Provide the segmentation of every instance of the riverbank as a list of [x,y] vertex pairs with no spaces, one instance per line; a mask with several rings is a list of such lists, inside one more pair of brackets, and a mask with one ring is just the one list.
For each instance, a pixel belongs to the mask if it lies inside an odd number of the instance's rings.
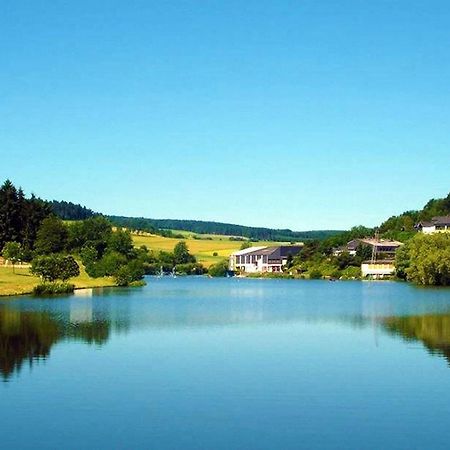
[[[34,287],[40,283],[39,278],[31,274],[28,267],[24,267],[16,266],[15,271],[9,266],[0,266],[0,297],[22,295],[32,293]],[[80,267],[80,275],[77,277],[70,280],[70,283],[74,284],[76,289],[103,287],[109,287],[116,286],[112,277],[92,278],[87,275],[83,267]]]

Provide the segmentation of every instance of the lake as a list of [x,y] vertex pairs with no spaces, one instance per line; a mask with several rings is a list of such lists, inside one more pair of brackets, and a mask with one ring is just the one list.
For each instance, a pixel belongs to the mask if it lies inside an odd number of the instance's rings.
[[420,289],[405,283],[385,282],[344,282],[250,279],[210,279],[201,277],[171,278],[149,278],[145,288],[84,290],[70,297],[47,299],[20,297],[0,300],[0,424],[2,449],[326,449],[447,449],[450,444],[450,289]]

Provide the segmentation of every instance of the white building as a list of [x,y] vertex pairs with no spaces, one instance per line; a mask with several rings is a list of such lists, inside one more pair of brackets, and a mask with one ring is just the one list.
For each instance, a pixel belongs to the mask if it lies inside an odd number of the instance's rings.
[[283,268],[287,263],[289,256],[293,257],[299,253],[302,247],[301,245],[294,245],[292,246],[262,247],[252,247],[232,253],[229,259],[229,270],[234,272],[249,273],[277,272],[281,272]]
[[415,228],[425,234],[430,234],[438,232],[450,232],[450,215],[448,216],[442,216],[434,217],[429,221],[422,221],[415,225]]
[[383,278],[387,276],[395,275],[395,262],[392,260],[379,260],[377,261],[364,261],[361,265],[361,269],[362,277],[364,278],[369,276],[375,278]]

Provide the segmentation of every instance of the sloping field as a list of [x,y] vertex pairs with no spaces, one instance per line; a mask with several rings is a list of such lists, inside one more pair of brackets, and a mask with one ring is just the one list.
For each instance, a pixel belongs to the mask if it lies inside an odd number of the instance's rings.
[[[190,238],[184,239],[190,251],[197,259],[201,263],[208,267],[213,264],[228,257],[233,252],[240,249],[243,241],[232,241],[227,237],[211,236],[212,240],[206,239],[194,239]],[[172,238],[168,238],[156,235],[138,235],[134,234],[133,239],[136,246],[146,245],[151,250],[157,252],[162,251],[172,251],[174,247],[181,239]],[[280,242],[257,242],[258,246],[280,245]],[[212,255],[217,252],[217,256]]]

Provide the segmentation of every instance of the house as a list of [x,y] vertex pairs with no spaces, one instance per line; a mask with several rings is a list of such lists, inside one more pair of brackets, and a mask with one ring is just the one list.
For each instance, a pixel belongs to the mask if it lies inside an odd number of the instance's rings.
[[283,267],[287,264],[289,255],[293,257],[301,251],[302,245],[282,246],[268,247],[252,247],[232,253],[229,259],[229,270],[234,272],[236,271],[248,273],[281,272]]
[[415,225],[415,229],[424,233],[425,234],[431,234],[437,232],[450,232],[450,215],[446,216],[440,216],[434,217],[429,221],[422,221]]
[[363,278],[367,277],[380,278],[388,277],[394,275],[395,271],[395,261],[391,259],[386,260],[364,261],[361,265],[361,273]]
[[350,255],[355,256],[358,248],[360,245],[365,246],[369,246],[375,254],[382,253],[388,256],[394,256],[396,251],[403,243],[393,240],[389,240],[373,238],[362,238],[360,239],[354,239],[348,242],[346,246],[338,248],[333,250],[333,256],[339,256],[342,252],[347,251]]

